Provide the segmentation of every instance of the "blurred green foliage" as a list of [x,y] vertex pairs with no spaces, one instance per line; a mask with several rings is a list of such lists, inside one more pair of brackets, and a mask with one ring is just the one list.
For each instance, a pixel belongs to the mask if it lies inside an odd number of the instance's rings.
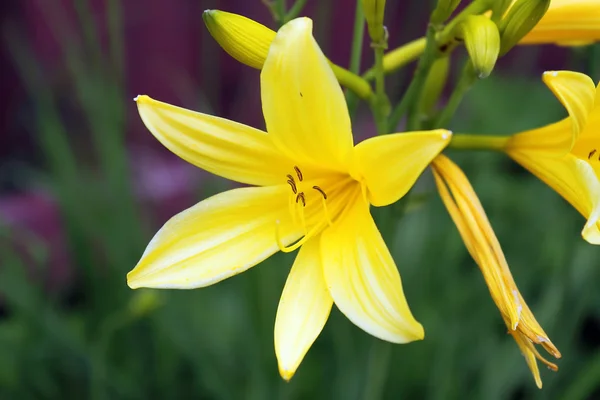
[[[132,268],[157,227],[155,223],[142,223],[132,192],[125,144],[124,110],[130,100],[123,97],[120,2],[109,0],[110,57],[100,56],[87,1],[77,1],[84,42],[82,47],[72,43],[72,32],[57,32],[63,39],[65,64],[76,88],[82,115],[87,121],[97,169],[82,168],[57,106],[56,95],[41,80],[32,51],[14,35],[7,35],[14,59],[36,105],[33,125],[46,165],[39,173],[58,200],[68,239],[69,255],[77,273],[77,284],[67,290],[72,301],[65,301],[65,293],[49,293],[30,273],[32,268],[42,273],[48,265],[48,245],[14,228],[2,227],[0,245],[0,289],[8,313],[0,321],[0,399],[140,399],[145,398],[266,399],[295,399],[314,398],[359,399],[395,398],[456,399],[585,399],[600,395],[600,283],[599,249],[584,242],[578,234],[585,221],[555,193],[501,155],[488,153],[450,153],[470,178],[489,215],[521,291],[543,327],[563,354],[558,374],[543,372],[544,390],[538,390],[514,341],[505,332],[505,327],[480,274],[436,194],[428,171],[402,204],[372,211],[400,269],[409,304],[426,331],[425,341],[395,346],[373,338],[354,326],[335,308],[327,325],[290,383],[285,383],[278,375],[273,346],[273,326],[278,300],[294,255],[278,254],[244,274],[209,288],[191,291],[131,291],[125,284],[125,273]],[[565,112],[540,81],[511,74],[496,73],[473,88],[451,126],[456,132],[509,133],[559,119]],[[214,193],[223,182],[203,185],[200,198]],[[47,10],[56,27],[61,27],[59,10]],[[18,236],[26,248],[17,250],[10,244]],[[399,215],[404,206],[404,218],[388,218]]]

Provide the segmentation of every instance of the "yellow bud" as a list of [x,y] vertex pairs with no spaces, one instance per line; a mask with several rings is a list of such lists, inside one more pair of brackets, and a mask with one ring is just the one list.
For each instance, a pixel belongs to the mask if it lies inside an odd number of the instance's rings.
[[383,22],[384,18],[385,0],[361,0],[364,14],[366,19],[370,37],[374,43],[380,43],[386,40]]
[[517,0],[510,9],[507,14],[500,22],[498,27],[500,31],[501,39],[501,46],[500,55],[503,55],[521,40],[527,33],[531,31],[542,18],[549,7],[551,0]]
[[447,20],[457,7],[460,3],[461,0],[438,0],[437,5],[431,16],[431,22],[435,24],[442,23]]
[[129,302],[128,307],[131,314],[137,317],[142,317],[148,314],[160,306],[161,301],[156,291],[152,290],[142,290],[136,292],[132,297]]
[[457,26],[456,31],[457,38],[464,40],[466,48],[474,68],[475,72],[479,78],[484,78],[488,76],[494,68],[500,49],[500,35],[496,24],[487,17],[482,15],[469,15]]
[[237,60],[247,65],[257,69],[261,69],[267,56],[271,43],[275,37],[276,33],[272,30],[259,23],[240,15],[217,10],[206,10],[203,14],[203,19],[211,35],[227,53]]
[[423,89],[418,105],[419,114],[424,115],[429,115],[434,108],[446,84],[450,65],[450,58],[449,54],[445,54],[435,60],[429,72],[424,84]]

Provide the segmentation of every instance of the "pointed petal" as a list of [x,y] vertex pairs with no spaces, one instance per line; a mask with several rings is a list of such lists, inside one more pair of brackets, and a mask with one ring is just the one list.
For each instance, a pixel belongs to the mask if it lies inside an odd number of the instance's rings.
[[132,288],[146,287],[187,289],[207,286],[242,272],[262,261],[277,251],[276,232],[277,225],[284,245],[300,237],[301,232],[293,228],[288,209],[288,189],[282,185],[275,187],[258,187],[234,189],[209,198],[173,217],[162,227],[150,242],[138,264],[128,275],[128,285]]
[[232,121],[170,105],[144,95],[136,97],[139,113],[144,123],[154,136],[166,147],[181,158],[205,170],[225,178],[252,185],[272,185],[285,183],[285,173],[291,166],[289,162],[273,145],[265,132]]
[[598,178],[589,164],[577,158],[571,154],[563,157],[539,157],[535,154],[511,150],[506,153],[517,162],[527,169],[558,193],[583,215],[588,220],[582,232],[584,239],[593,244],[600,244],[600,222],[598,218],[600,214],[600,192],[598,188]]
[[333,303],[332,299],[324,279],[320,253],[320,235],[310,240],[302,246],[294,263],[285,285],[278,308],[275,324],[275,350],[278,361],[280,373],[283,379],[290,380],[307,352],[324,327],[330,313]]
[[322,233],[321,250],[326,282],[336,305],[352,322],[370,334],[381,339],[396,343],[403,343],[423,339],[424,335],[423,327],[414,318],[407,304],[403,291],[400,276],[396,266],[369,212],[368,205],[359,197],[349,207],[336,223]]
[[576,160],[577,169],[583,186],[589,191],[589,202],[592,209],[587,216],[587,221],[582,231],[582,237],[587,241],[592,244],[600,245],[600,181],[598,175],[594,170],[589,163],[582,160]]
[[299,163],[321,165],[340,171],[345,171],[345,160],[353,145],[350,120],[342,91],[325,57],[312,36],[312,21],[307,18],[298,18],[287,23],[278,32],[271,46],[261,74],[261,94],[263,111],[269,135],[280,150]]
[[538,128],[518,133],[509,138],[506,147],[507,151],[515,150],[516,151],[523,151],[534,150],[540,156],[561,157],[569,153],[573,146],[573,134],[571,118],[568,117],[560,121]]
[[548,71],[543,74],[543,80],[561,102],[567,110],[571,118],[573,138],[573,144],[585,126],[589,115],[594,107],[596,88],[591,78],[584,74],[570,71]]
[[376,206],[383,206],[393,203],[405,195],[428,165],[447,145],[451,138],[451,131],[441,129],[429,131],[400,133],[375,137],[366,140],[355,146],[352,176],[359,181],[364,181],[368,188],[369,201]]

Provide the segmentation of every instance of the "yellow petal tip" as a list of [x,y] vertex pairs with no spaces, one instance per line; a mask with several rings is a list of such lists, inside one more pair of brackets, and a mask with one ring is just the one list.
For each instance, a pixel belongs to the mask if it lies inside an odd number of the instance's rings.
[[289,370],[285,368],[280,365],[279,367],[279,371],[281,378],[287,382],[289,382],[294,375],[295,374],[295,370]]
[[145,95],[138,95],[132,100],[138,104],[144,103],[148,103],[152,100],[149,96]]
[[143,286],[139,284],[139,280],[137,280],[135,275],[137,275],[135,269],[128,273],[126,278],[127,282],[127,285],[132,289],[137,289],[141,287]]

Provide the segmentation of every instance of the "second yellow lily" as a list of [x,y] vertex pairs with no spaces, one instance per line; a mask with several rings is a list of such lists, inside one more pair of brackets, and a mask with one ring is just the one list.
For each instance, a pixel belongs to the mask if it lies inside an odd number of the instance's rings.
[[544,73],[543,80],[565,107],[570,115],[561,121],[539,128],[517,134],[508,139],[505,148],[507,154],[547,184],[561,195],[587,219],[581,235],[591,244],[600,244],[600,90],[589,77],[583,74],[569,71],[552,71]]

